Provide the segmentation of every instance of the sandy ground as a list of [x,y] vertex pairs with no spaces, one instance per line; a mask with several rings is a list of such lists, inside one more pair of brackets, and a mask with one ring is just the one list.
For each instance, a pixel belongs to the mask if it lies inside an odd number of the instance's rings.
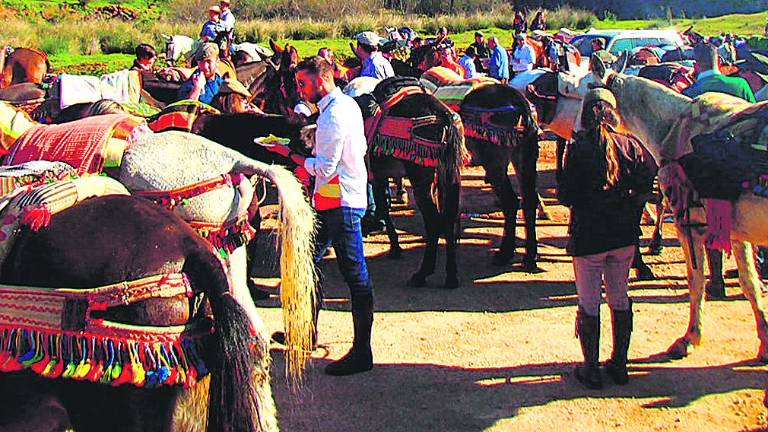
[[[285,382],[281,346],[273,345],[273,385],[283,431],[477,431],[546,430],[715,431],[768,430],[768,368],[753,363],[758,347],[754,318],[734,279],[728,280],[728,299],[705,304],[704,343],[685,360],[669,361],[659,354],[684,333],[688,322],[688,298],[683,257],[670,223],[665,228],[665,248],[661,256],[645,256],[659,279],[651,282],[631,281],[630,293],[634,301],[635,329],[630,350],[630,384],[621,387],[610,383],[601,391],[586,390],[572,376],[573,365],[582,359],[578,341],[574,336],[576,299],[571,260],[565,253],[567,211],[554,199],[553,146],[543,145],[539,181],[541,192],[555,218],[538,224],[542,273],[532,274],[519,271],[519,263],[499,268],[490,264],[491,253],[501,237],[502,215],[496,211],[493,194],[483,182],[483,169],[468,168],[464,176],[462,234],[459,262],[462,285],[458,290],[440,290],[444,273],[440,267],[426,288],[408,288],[405,281],[417,268],[423,249],[421,216],[406,206],[397,207],[397,224],[407,251],[400,260],[388,260],[386,236],[366,238],[366,255],[376,294],[376,313],[373,333],[374,371],[342,378],[323,375],[322,367],[345,354],[353,340],[348,290],[332,258],[326,262],[328,300],[319,320],[319,344],[302,389],[291,393]],[[279,330],[282,325],[274,288],[274,299],[260,303],[260,310],[270,330]],[[602,308],[601,359],[609,358],[611,345],[610,314],[605,303]],[[273,276],[259,279],[272,288],[278,282]],[[653,227],[643,226],[646,243]],[[725,269],[736,267],[730,259]]]

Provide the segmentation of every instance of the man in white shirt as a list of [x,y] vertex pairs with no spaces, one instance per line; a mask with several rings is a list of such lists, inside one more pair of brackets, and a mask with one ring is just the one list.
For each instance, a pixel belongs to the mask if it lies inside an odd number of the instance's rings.
[[356,37],[357,43],[356,52],[362,63],[360,76],[364,77],[366,76],[381,79],[392,77],[395,75],[392,67],[389,61],[383,56],[379,50],[379,43],[380,39],[376,33],[368,31],[360,33]]
[[535,63],[535,54],[533,49],[526,41],[526,33],[520,33],[515,36],[515,46],[511,58],[512,73],[516,75],[520,73],[532,70]]
[[366,185],[368,176],[364,158],[367,150],[362,114],[356,102],[341,92],[334,83],[332,66],[324,58],[316,56],[303,61],[296,67],[296,81],[303,100],[317,105],[320,113],[317,122],[315,149],[316,157],[305,158],[290,151],[289,147],[277,145],[268,149],[289,158],[316,178],[312,203],[318,214],[319,224],[315,261],[319,265],[328,248],[333,245],[340,270],[351,291],[354,332],[353,347],[343,358],[326,366],[325,373],[332,375],[348,375],[371,370],[373,366],[370,338],[373,320],[373,288],[367,270],[363,247],[361,220],[367,205]]
[[226,31],[231,35],[234,29],[235,23],[235,18],[230,8],[230,0],[220,0],[220,6],[221,12],[220,21]]

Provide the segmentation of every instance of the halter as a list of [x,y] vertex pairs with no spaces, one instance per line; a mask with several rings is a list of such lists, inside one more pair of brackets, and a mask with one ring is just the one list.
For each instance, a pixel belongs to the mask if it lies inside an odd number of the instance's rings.
[[[226,259],[234,250],[252,240],[257,231],[250,223],[248,212],[243,212],[233,219],[220,222],[213,222],[185,220],[190,226],[216,248],[222,258]],[[214,178],[205,180],[178,188],[169,190],[158,190],[134,192],[134,195],[146,198],[171,210],[178,206],[187,204],[190,199],[221,188],[236,187],[246,178],[243,174],[225,174]]]

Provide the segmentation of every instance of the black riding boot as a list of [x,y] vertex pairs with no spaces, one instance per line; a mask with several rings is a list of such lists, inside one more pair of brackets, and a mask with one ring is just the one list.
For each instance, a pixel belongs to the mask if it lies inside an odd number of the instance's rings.
[[606,372],[616,384],[623,385],[628,382],[627,357],[633,326],[633,313],[630,301],[629,309],[625,311],[619,311],[611,310],[613,331],[613,350],[611,359],[606,362],[605,367]]
[[575,368],[575,374],[577,379],[588,388],[593,389],[602,389],[603,385],[599,366],[600,316],[589,316],[580,306],[577,313],[577,335],[580,341],[581,346],[584,358],[584,364]]
[[373,321],[373,299],[372,295],[359,295],[352,298],[352,312],[354,327],[354,340],[352,349],[341,359],[326,366],[325,373],[329,375],[340,376],[348,375],[368,371],[372,369],[373,365],[371,346],[371,333]]

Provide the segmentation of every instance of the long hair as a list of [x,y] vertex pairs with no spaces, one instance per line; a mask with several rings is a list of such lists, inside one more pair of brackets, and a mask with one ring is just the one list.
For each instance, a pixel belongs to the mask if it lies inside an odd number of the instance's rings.
[[618,183],[620,174],[620,168],[617,145],[610,133],[614,132],[619,123],[618,117],[614,109],[603,107],[597,110],[593,109],[598,106],[599,101],[595,101],[586,105],[583,110],[581,123],[586,132],[588,137],[594,141],[605,155],[605,179],[604,190],[612,189]]

